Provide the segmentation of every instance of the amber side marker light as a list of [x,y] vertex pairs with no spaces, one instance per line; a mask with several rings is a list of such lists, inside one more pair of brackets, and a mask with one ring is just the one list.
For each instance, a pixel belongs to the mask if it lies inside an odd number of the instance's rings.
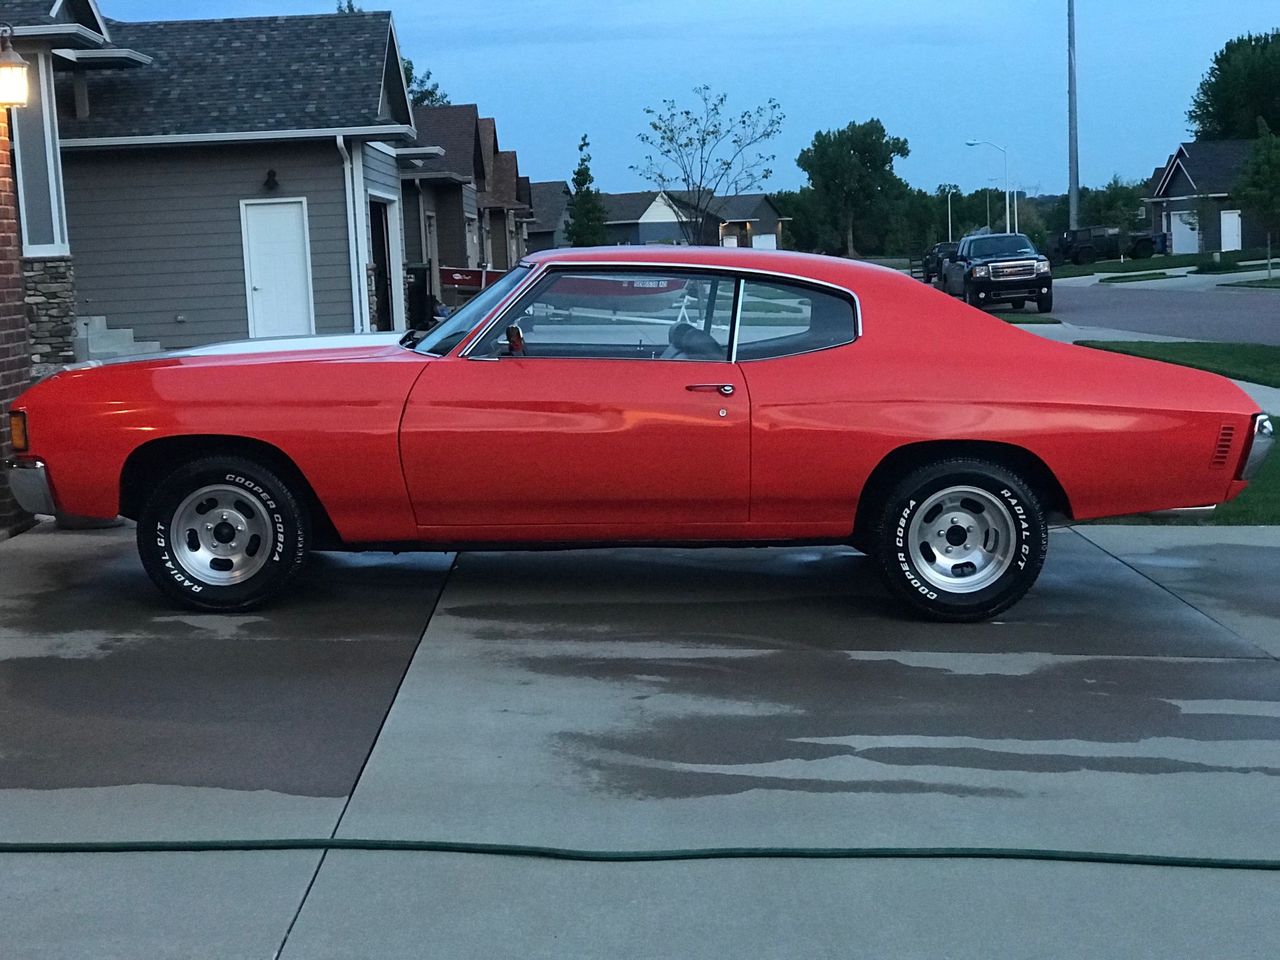
[[13,450],[18,453],[27,452],[29,445],[26,416],[25,412],[14,411],[9,414],[10,437]]

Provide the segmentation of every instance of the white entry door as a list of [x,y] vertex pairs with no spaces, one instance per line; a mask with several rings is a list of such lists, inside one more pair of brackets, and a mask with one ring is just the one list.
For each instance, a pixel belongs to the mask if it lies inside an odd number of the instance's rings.
[[1194,214],[1186,212],[1174,212],[1171,217],[1171,232],[1172,254],[1187,254],[1199,252],[1199,236]]
[[1237,251],[1241,249],[1241,210],[1222,210],[1220,214],[1221,234],[1221,251]]
[[305,197],[264,201],[241,201],[241,212],[245,268],[249,335],[254,338],[306,335],[315,333],[307,211]]

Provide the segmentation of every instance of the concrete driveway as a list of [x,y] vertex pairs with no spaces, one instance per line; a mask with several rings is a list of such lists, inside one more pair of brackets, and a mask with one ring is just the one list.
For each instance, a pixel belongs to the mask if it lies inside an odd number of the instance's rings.
[[[195,617],[164,606],[133,559],[130,531],[34,532],[0,545],[0,841],[337,838],[476,841],[603,849],[751,846],[1018,846],[1207,856],[1280,857],[1280,598],[1268,585],[1280,529],[1109,527],[1056,530],[1042,581],[1002,622],[950,628],[901,619],[860,555],[843,549],[679,550],[320,558],[297,594],[254,617]],[[735,861],[593,864],[456,854],[282,851],[276,852],[0,854],[0,956],[51,957],[794,957],[1273,956],[1280,874],[1168,868],[984,861]]]

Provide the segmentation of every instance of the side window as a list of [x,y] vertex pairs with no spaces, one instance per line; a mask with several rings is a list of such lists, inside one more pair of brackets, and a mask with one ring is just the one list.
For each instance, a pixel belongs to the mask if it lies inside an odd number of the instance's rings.
[[810,352],[852,342],[856,337],[856,320],[854,306],[849,299],[809,288],[787,284],[749,281],[744,284],[738,335],[737,359],[742,361],[781,357]]
[[506,334],[508,326],[519,325],[523,337],[525,357],[694,360],[727,360],[736,281],[728,277],[693,273],[610,270],[553,272],[520,300],[474,350],[472,356],[507,356],[511,353]]

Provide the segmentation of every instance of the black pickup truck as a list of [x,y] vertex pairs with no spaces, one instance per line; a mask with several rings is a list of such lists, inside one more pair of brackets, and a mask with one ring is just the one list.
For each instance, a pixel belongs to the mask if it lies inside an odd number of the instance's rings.
[[946,265],[942,279],[942,289],[947,293],[964,298],[970,305],[982,307],[995,303],[1008,303],[1015,309],[1021,309],[1028,300],[1034,300],[1040,313],[1052,310],[1053,300],[1051,267],[1048,258],[1038,252],[1033,243],[1023,234],[977,234],[963,238],[956,253]]

